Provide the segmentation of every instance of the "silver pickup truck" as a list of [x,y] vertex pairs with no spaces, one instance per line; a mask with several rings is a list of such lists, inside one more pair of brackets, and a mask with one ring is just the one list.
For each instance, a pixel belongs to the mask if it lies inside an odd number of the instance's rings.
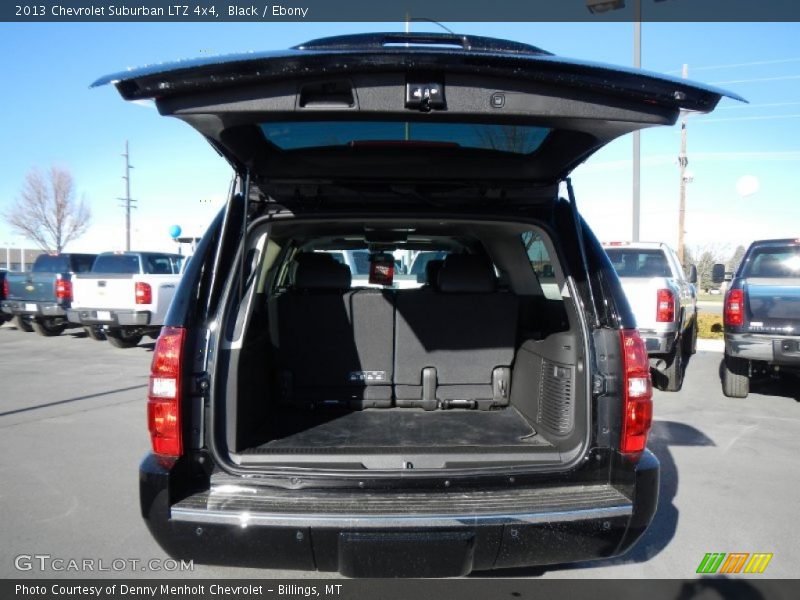
[[696,351],[697,327],[696,267],[692,265],[687,276],[675,252],[667,244],[652,242],[606,242],[603,246],[618,275],[635,316],[640,335],[645,342],[650,360],[654,384],[666,391],[677,391],[681,389],[685,368],[685,358]]
[[144,335],[155,335],[160,329],[171,301],[181,277],[181,264],[183,257],[176,254],[148,252],[107,252],[99,255],[93,264],[91,272],[74,277],[72,283],[75,299],[67,313],[68,320],[72,323],[84,326],[89,336],[95,339],[105,338],[115,347],[126,348],[137,345]]

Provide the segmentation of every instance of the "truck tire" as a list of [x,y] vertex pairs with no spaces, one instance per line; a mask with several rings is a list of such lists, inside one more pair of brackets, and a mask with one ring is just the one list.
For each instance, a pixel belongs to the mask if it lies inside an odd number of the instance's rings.
[[747,373],[747,361],[726,355],[725,354],[722,367],[722,383],[723,393],[726,397],[735,398],[746,398],[749,393],[749,387],[750,379]]
[[123,328],[108,329],[105,335],[110,344],[118,348],[129,348],[137,346],[143,337],[142,334],[134,330],[130,330]]
[[684,376],[684,348],[683,337],[676,342],[676,343],[667,367],[663,373],[666,380],[664,390],[670,392],[676,392],[681,390]]
[[18,330],[26,332],[32,332],[33,330],[31,323],[28,319],[21,315],[16,315],[13,319],[13,324]]
[[106,339],[105,335],[100,328],[92,326],[84,326],[84,331],[89,339],[97,341],[102,341]]
[[58,336],[66,329],[66,324],[62,322],[60,323],[52,319],[33,319],[30,324],[33,330],[39,335],[47,337]]

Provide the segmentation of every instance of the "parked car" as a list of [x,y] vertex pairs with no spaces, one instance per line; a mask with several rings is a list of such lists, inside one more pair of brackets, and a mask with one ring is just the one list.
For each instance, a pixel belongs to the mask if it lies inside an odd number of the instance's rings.
[[69,321],[85,328],[89,336],[95,339],[106,338],[113,345],[120,348],[127,348],[137,345],[144,335],[154,335],[159,331],[181,276],[182,256],[175,254],[148,252],[106,252],[97,256],[90,273],[78,275],[72,280],[75,300],[67,314]]
[[619,278],[635,316],[637,327],[645,343],[654,373],[654,381],[661,390],[678,391],[682,388],[687,358],[696,352],[698,324],[697,317],[696,266],[690,265],[688,277],[675,252],[667,244],[642,242],[608,242],[603,245]]
[[[141,510],[150,531],[168,554],[201,562],[330,571],[356,576],[454,576],[477,570],[582,561],[623,554],[643,535],[657,507],[659,464],[646,445],[653,410],[648,356],[624,292],[603,248],[580,217],[568,175],[587,156],[620,135],[648,126],[674,124],[681,110],[711,111],[725,92],[684,80],[562,59],[529,45],[480,37],[414,33],[365,35],[314,40],[290,50],[125,71],[103,78],[129,100],[154,99],[161,114],[179,117],[200,131],[235,169],[235,192],[195,250],[154,349],[147,403],[152,450],[139,467]],[[366,247],[376,257],[403,251],[448,252],[434,286],[398,290],[353,287],[352,272],[329,255],[338,248]],[[558,296],[547,298],[538,277],[545,272]],[[565,181],[569,199],[559,199],[559,186]]]
[[0,303],[3,313],[12,318],[16,327],[23,331],[35,331],[42,336],[52,336],[61,334],[69,325],[65,315],[73,300],[73,291],[72,282],[76,274],[89,271],[96,255],[69,253],[67,254],[43,254],[37,257],[30,272],[10,272],[6,274],[7,291],[5,299]]
[[[776,377],[800,374],[800,239],[773,239],[756,241],[751,244],[734,274],[725,296],[723,310],[725,349],[722,377],[723,392],[727,397],[746,398],[749,393],[751,379],[757,377]],[[713,270],[713,282],[722,283],[725,278],[725,265],[715,264]]]
[[[3,269],[0,269],[0,302],[6,299],[9,291],[8,283],[6,277],[7,271]],[[0,311],[0,325],[10,320],[12,317],[11,315],[4,312]]]

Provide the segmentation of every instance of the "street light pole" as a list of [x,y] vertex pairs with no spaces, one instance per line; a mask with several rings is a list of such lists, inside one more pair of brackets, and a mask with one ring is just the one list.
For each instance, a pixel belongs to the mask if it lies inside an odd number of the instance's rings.
[[[639,129],[633,132],[632,180],[632,241],[638,242],[640,234],[640,175],[641,137]],[[635,0],[634,31],[634,43],[633,60],[635,69],[641,68],[641,0]]]
[[[677,251],[679,262],[684,265],[685,255],[685,244],[684,240],[685,216],[686,186],[688,182],[687,177],[686,168],[688,164],[687,149],[687,113],[683,111],[681,122],[681,144],[679,158],[678,157],[680,171],[679,194],[679,216],[678,239],[678,246]],[[682,76],[684,79],[688,78],[688,65],[684,64],[682,70]]]

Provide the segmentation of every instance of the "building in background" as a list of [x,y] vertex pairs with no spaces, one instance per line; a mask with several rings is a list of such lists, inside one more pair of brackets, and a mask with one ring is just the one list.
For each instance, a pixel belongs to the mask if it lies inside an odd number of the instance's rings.
[[[39,249],[10,247],[0,247],[0,269],[11,271],[23,271],[30,270],[36,258],[45,253]],[[21,264],[24,259],[24,265]]]

